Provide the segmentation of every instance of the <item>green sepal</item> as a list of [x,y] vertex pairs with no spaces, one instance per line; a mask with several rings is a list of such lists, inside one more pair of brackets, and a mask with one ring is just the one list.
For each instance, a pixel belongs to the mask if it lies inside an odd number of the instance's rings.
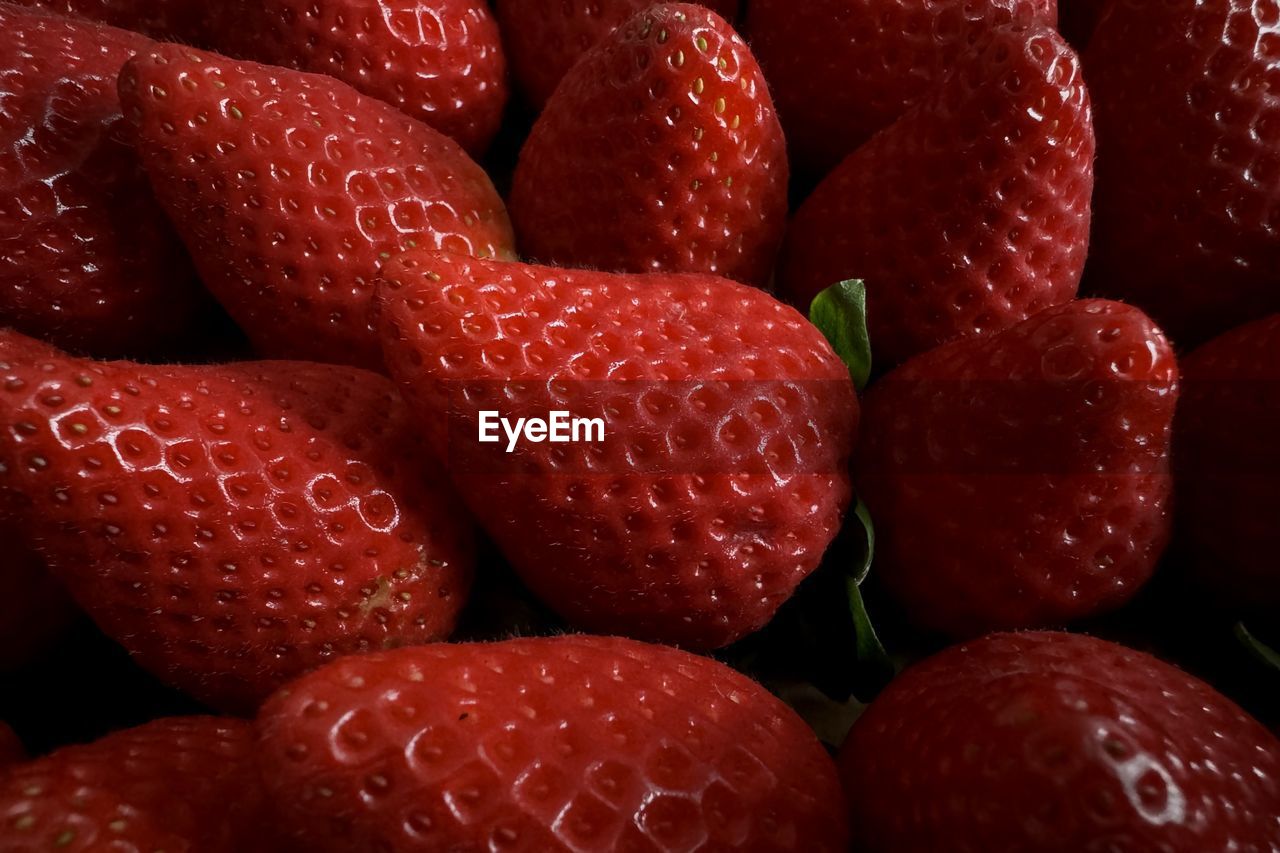
[[866,320],[866,291],[864,281],[857,279],[849,279],[830,286],[817,295],[810,305],[809,319],[819,329],[848,368],[856,388],[861,392],[871,377],[872,355]]

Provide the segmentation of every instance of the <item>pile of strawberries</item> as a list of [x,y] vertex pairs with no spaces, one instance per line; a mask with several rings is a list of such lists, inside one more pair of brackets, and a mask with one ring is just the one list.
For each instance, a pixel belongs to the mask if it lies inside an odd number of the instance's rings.
[[[1280,0],[949,0],[717,0],[702,5],[611,0],[0,0],[0,677],[0,777],[0,851],[1072,851],[1280,851],[1280,742],[1270,728],[1280,717],[1280,457]],[[482,441],[490,414],[525,425],[558,411],[602,424],[600,435],[563,442],[533,431]],[[1242,706],[1160,657],[1174,657],[1235,696]]]

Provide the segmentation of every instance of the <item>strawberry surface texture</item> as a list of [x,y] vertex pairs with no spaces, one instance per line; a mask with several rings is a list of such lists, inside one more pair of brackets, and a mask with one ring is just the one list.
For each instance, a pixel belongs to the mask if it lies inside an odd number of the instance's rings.
[[857,487],[877,522],[880,573],[916,622],[961,637],[1000,628],[1055,625],[1116,607],[1132,596],[1151,575],[1170,534],[1172,481],[1168,462],[1179,373],[1171,347],[1154,323],[1134,307],[1102,300],[1086,300],[1049,309],[989,339],[957,341],[918,356],[884,378],[869,392],[856,464]]
[[1274,0],[1114,0],[1089,41],[1086,68],[1096,104],[1099,141],[1096,244],[1090,260],[1089,287],[1094,292],[1133,301],[1149,312],[1179,341],[1195,344],[1240,323],[1280,310],[1280,108],[1273,93],[1280,82],[1280,5]]
[[292,842],[311,850],[480,850],[670,851],[704,849],[843,851],[849,835],[834,765],[815,737],[792,711],[754,682],[714,661],[665,647],[606,637],[561,636],[481,644],[434,645],[346,659],[311,674],[270,699],[257,720],[264,781]]
[[1055,0],[981,0],[972,3],[953,0],[809,0],[799,3],[782,0],[751,0],[744,32],[763,66],[784,121],[791,155],[807,171],[821,176],[878,131],[897,120],[917,101],[930,94],[980,38],[991,28],[1036,23],[1053,26],[1056,20]]
[[5,0],[19,6],[40,7],[69,17],[84,19],[146,34],[155,39],[197,44],[203,41],[211,5],[193,0]]
[[74,349],[100,355],[153,354],[186,332],[205,303],[181,244],[150,190],[145,171],[131,147],[116,90],[116,78],[123,64],[135,53],[150,49],[151,41],[135,33],[63,18],[40,9],[25,10],[0,2],[0,325],[11,325]]
[[172,717],[109,735],[92,743],[65,747],[51,754],[11,768],[0,777],[0,848],[8,853],[51,850],[82,851],[131,850],[204,851],[226,853],[277,849],[264,842],[261,819],[262,789],[256,777],[252,724],[237,719],[208,717]]
[[780,280],[796,302],[806,306],[820,291],[844,279],[859,278],[867,283],[868,321],[873,350],[881,365],[894,365],[915,354],[957,337],[991,334],[1076,295],[1088,245],[1094,142],[1088,95],[1077,56],[1055,31],[1043,26],[994,29],[933,94],[840,163],[798,210],[789,228]]
[[763,75],[743,40],[722,18],[704,7],[686,4],[654,6],[634,16],[588,51],[562,80],[522,147],[511,194],[511,210],[523,254],[545,262],[626,272],[705,272],[755,284],[767,283],[784,228],[788,171],[784,138]]
[[396,252],[419,245],[491,256],[511,256],[511,230],[503,205],[484,172],[452,141],[386,103],[361,94],[333,78],[226,58],[176,45],[162,45],[128,63],[120,75],[121,102],[137,134],[137,146],[160,201],[173,218],[205,282],[264,355],[381,367],[368,312],[379,265]]
[[[1148,655],[1088,636],[1050,633],[997,634],[950,649],[907,670],[857,720],[838,761],[862,851],[948,850],[960,851],[1201,850],[1269,851],[1280,845],[1280,741],[1228,699],[1200,681]],[[902,808],[903,799],[932,804],[929,808]]]
[[[496,0],[494,7],[503,30],[513,74],[531,104],[539,109],[545,104],[561,79],[586,51],[633,15],[653,5],[649,0]],[[711,0],[702,4],[730,22],[734,20],[739,4],[738,0]]]
[[496,853],[1280,853],[1280,0],[0,0],[0,853]]
[[484,0],[321,0],[224,0],[214,15],[207,41],[222,53],[266,63],[330,75],[371,96],[387,102],[457,141],[472,154],[481,154],[497,130],[507,97],[506,64],[496,24]]
[[472,562],[469,524],[456,510],[444,478],[425,462],[403,404],[388,380],[356,369],[296,362],[248,362],[222,366],[152,366],[71,358],[13,332],[0,333],[0,510],[26,533],[31,545],[100,627],[161,677],[215,706],[247,710],[288,678],[340,654],[444,638],[450,633],[469,588]]
[[[816,564],[837,531],[849,497],[847,462],[857,424],[857,403],[848,372],[816,329],[791,309],[759,290],[714,277],[685,274],[620,275],[470,259],[464,256],[422,252],[405,255],[385,267],[380,303],[386,362],[426,430],[427,439],[474,513],[539,597],[577,625],[704,648],[722,646],[762,626]],[[604,418],[604,440],[594,444],[526,444],[514,458],[498,446],[475,443],[479,412],[534,413],[561,407]]]

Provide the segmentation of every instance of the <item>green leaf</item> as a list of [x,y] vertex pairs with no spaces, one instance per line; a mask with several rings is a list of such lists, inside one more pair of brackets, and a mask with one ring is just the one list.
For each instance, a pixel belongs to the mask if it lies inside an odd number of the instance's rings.
[[866,323],[866,290],[863,280],[850,279],[828,287],[816,296],[810,306],[809,319],[825,336],[836,353],[847,365],[856,388],[861,391],[869,381],[872,364],[872,354]]
[[850,614],[853,622],[856,659],[858,663],[867,673],[877,689],[887,683],[895,673],[894,665],[880,640],[868,613],[861,590],[861,586],[869,574],[874,557],[875,535],[873,523],[866,505],[860,499],[856,504],[853,515],[861,525],[865,544],[860,561],[852,567],[845,584]]
[[1237,640],[1263,664],[1280,673],[1280,653],[1251,634],[1243,622],[1237,622],[1234,631]]

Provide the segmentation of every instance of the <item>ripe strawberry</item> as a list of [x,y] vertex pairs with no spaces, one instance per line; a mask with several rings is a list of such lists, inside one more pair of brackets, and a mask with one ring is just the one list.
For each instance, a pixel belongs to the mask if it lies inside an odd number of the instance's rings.
[[1116,607],[1130,597],[1149,578],[1170,534],[1169,442],[1179,379],[1173,352],[1163,335],[1141,311],[1121,304],[1094,299],[1051,308],[989,339],[954,341],[910,361],[875,385],[866,399],[865,428],[855,467],[857,488],[876,520],[878,566],[883,579],[919,625],[961,636],[999,628],[1055,625]]
[[0,326],[12,325],[70,348],[111,354],[154,352],[188,331],[203,297],[182,248],[151,193],[145,173],[126,139],[115,81],[122,63],[151,43],[138,34],[0,4],[0,247]]
[[35,552],[22,546],[22,531],[0,522],[0,542],[5,542],[5,553],[0,559],[0,673],[18,668],[34,660],[61,636],[74,618],[76,611],[68,595],[47,570],[43,562]]
[[482,153],[498,129],[507,95],[506,66],[497,25],[484,0],[312,0],[225,0],[217,12],[208,38],[212,47],[228,55],[328,75],[340,79],[365,94],[390,104],[452,138],[475,156]]
[[174,717],[113,733],[93,743],[62,748],[47,756],[13,768],[0,779],[0,851],[91,851],[124,850],[206,851],[213,853],[273,849],[261,839],[266,824],[261,820],[262,789],[255,772],[253,727],[245,721],[212,717]]
[[421,462],[406,410],[388,380],[363,371],[308,363],[268,362],[196,367],[155,366],[71,359],[12,332],[0,333],[0,506],[28,535],[53,572],[100,627],[164,680],[215,706],[248,709],[285,680],[340,654],[447,637],[468,590],[472,559],[468,531],[439,475]]
[[198,43],[202,41],[208,13],[204,3],[191,0],[5,0],[19,6],[41,7],[61,14],[146,34],[156,39]]
[[551,263],[626,272],[707,272],[758,285],[768,282],[786,218],[787,168],[784,139],[761,71],[741,38],[719,16],[701,6],[675,4],[652,7],[634,16],[585,54],[564,78],[538,120],[520,154],[509,203],[524,254]]
[[[561,79],[585,52],[632,16],[653,4],[649,0],[496,0],[495,8],[503,33],[514,76],[532,105],[539,110],[545,104]],[[701,3],[729,21],[736,17],[739,0],[707,0]]]
[[848,278],[862,278],[867,284],[868,320],[872,346],[879,364],[892,365],[950,339],[998,332],[1046,307],[1074,298],[1085,258],[1089,232],[1093,145],[1089,101],[1075,54],[1052,29],[1038,25],[1030,29],[998,29],[933,94],[842,162],[801,207],[790,226],[781,279],[792,297],[806,305],[823,289]]
[[1280,570],[1275,557],[1280,551],[1280,531],[1275,524],[1280,512],[1280,449],[1275,440],[1280,431],[1280,322],[1279,313],[1228,332],[1195,350],[1183,363],[1184,390],[1178,407],[1176,467],[1180,528],[1187,536],[1196,566],[1205,583],[1235,603],[1265,613],[1280,610]]
[[[838,529],[849,498],[847,462],[857,423],[857,405],[848,370],[812,324],[762,291],[714,277],[684,274],[621,275],[477,260],[443,253],[405,253],[385,267],[379,298],[387,363],[467,503],[537,596],[575,624],[590,629],[705,648],[718,647],[761,627],[816,565]],[[546,417],[554,409],[603,420],[603,439],[565,443],[481,444],[477,441],[480,411],[497,410],[505,417]]]
[[744,32],[765,71],[785,126],[794,169],[821,177],[879,130],[894,122],[913,104],[934,90],[981,35],[993,27],[1039,23],[1052,27],[1056,22],[1056,0],[809,0],[799,3],[788,0],[751,0]]
[[1194,344],[1232,327],[1280,309],[1280,118],[1273,94],[1280,81],[1275,0],[1115,0],[1091,39],[1086,64],[1096,105],[1099,141],[1097,223],[1087,285],[1097,293],[1133,301],[1151,314],[1177,341]]
[[605,637],[563,636],[481,644],[434,645],[342,660],[301,679],[269,700],[258,720],[264,781],[283,828],[300,849],[325,851],[368,850],[769,850],[844,851],[849,841],[835,768],[811,731],[791,710],[751,680],[715,661],[664,647]]
[[1236,705],[1200,681],[1148,655],[1091,637],[1056,633],[997,634],[951,648],[909,669],[880,695],[855,724],[838,758],[860,850],[870,853],[925,850],[984,851],[1267,851],[1280,849],[1280,742]]
[[236,61],[172,44],[127,63],[120,77],[121,100],[138,133],[138,148],[158,195],[191,250],[205,282],[263,353],[380,368],[378,345],[367,316],[378,266],[392,254],[417,245],[502,256],[512,255],[510,226],[501,202],[484,172],[452,141],[387,104],[360,94],[333,78]]
[[8,725],[0,721],[0,772],[11,765],[24,761],[26,757],[25,749],[21,741]]

